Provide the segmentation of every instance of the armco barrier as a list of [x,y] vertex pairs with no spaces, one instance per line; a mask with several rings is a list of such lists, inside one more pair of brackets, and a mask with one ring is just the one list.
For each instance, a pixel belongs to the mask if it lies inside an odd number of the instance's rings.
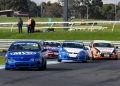
[[[21,40],[21,39],[0,39],[0,50],[7,49],[10,46],[11,43],[17,40]],[[111,42],[114,46],[118,46],[118,52],[120,52],[120,41],[111,41]],[[82,40],[84,42],[85,46],[89,46],[90,43],[92,40]],[[41,40],[38,40],[38,41],[41,41]],[[22,39],[23,40],[23,39]],[[25,40],[25,39],[24,39]]]

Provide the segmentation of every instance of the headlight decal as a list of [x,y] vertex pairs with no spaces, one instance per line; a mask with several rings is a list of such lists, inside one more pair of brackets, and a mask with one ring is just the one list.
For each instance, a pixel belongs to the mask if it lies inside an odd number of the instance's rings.
[[14,59],[12,58],[8,58],[6,59],[8,63],[10,63],[14,62]]

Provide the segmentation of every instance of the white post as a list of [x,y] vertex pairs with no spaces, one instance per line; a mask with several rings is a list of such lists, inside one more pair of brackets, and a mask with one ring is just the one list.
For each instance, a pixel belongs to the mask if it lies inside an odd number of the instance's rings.
[[114,25],[113,23],[112,31],[113,33],[116,23],[118,22],[115,21]]

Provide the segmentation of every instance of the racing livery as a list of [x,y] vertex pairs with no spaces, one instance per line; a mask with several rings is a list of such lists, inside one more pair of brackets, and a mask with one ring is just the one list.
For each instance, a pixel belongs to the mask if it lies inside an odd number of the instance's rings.
[[61,43],[57,41],[47,40],[49,41],[44,41],[43,46],[45,47],[43,48],[47,50],[45,58],[49,59],[53,58],[51,59],[58,58],[58,53],[59,55],[58,51],[60,44]]
[[64,41],[60,48],[59,49],[59,56],[58,61],[61,62],[63,60],[71,60],[76,61],[87,62],[88,58],[89,60],[89,55],[87,51],[87,47],[86,49],[83,43],[84,42],[75,41],[71,41],[67,40],[69,41]]
[[110,59],[118,59],[118,53],[116,49],[118,48],[116,47],[114,47],[111,43],[110,41],[98,40],[93,41],[90,45],[90,49],[92,58],[95,59],[105,59],[103,58]]
[[44,57],[43,51],[44,53],[44,51],[41,46],[39,42],[37,41],[15,41],[17,42],[13,42],[9,48],[7,53],[6,55],[6,59],[5,57],[6,61],[5,68],[6,70],[13,69],[26,68],[33,69],[37,69],[39,70],[44,69],[42,70],[46,69],[46,59]]

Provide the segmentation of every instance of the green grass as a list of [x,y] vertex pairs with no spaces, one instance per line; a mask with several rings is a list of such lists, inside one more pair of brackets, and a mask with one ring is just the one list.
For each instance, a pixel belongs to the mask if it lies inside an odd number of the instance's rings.
[[[0,29],[0,39],[36,39],[40,40],[43,39],[58,40],[118,40],[119,42],[120,38],[120,24],[115,25],[115,28],[113,32],[112,33],[112,29],[113,25],[112,24],[110,25],[103,25],[101,26],[108,27],[108,29],[101,31],[96,30],[94,31],[87,31],[89,30],[83,31],[70,31],[72,32],[65,31],[62,29],[54,29],[57,31],[53,32],[35,33],[29,34],[27,33],[27,29],[25,28],[23,29],[23,33],[21,34],[18,33],[17,28],[18,27],[13,27],[17,29],[12,31],[14,32],[11,32],[10,29],[12,27],[8,27],[9,30],[4,29],[6,28]],[[0,17],[0,22],[17,22],[18,20],[18,18],[16,17]],[[37,21],[35,22],[47,22],[48,20],[48,18],[33,18]],[[4,56],[1,56],[0,59],[0,65],[4,64],[5,63]],[[56,21],[63,21],[63,19],[61,18],[53,18],[51,19],[55,22]],[[24,22],[27,21],[27,18],[23,17],[25,18],[23,18]],[[76,21],[80,21],[80,19],[76,19],[75,21],[78,20]],[[37,25],[37,27],[40,26],[44,26],[42,25]],[[78,24],[77,24],[76,26],[82,26]],[[61,25],[63,24],[59,25],[59,26],[63,26]],[[53,25],[56,26],[58,25]]]
[[5,58],[2,56],[0,56],[0,65],[6,64],[5,63]]
[[1,31],[0,32],[0,39],[40,39],[38,40],[44,39],[59,40],[99,40],[97,39],[102,40],[120,40],[120,31],[118,30],[113,31],[115,32],[109,31],[92,31],[94,32],[88,31],[73,31],[69,32],[61,31],[51,32],[39,33],[27,34],[27,32],[21,33],[23,34],[18,34],[18,32]]
[[[18,17],[0,17],[0,22],[16,22],[20,19]],[[43,18],[37,17],[33,17],[33,19],[37,22],[47,22],[48,20],[48,18]],[[63,19],[61,18],[52,18],[52,21],[55,21],[53,22],[58,21],[63,21]],[[27,17],[22,17],[23,21],[25,22],[29,19]]]
[[[10,29],[11,27],[7,27],[9,28],[9,30],[4,29],[6,28],[0,29],[0,39],[40,39],[38,40],[44,39],[59,40],[120,40],[120,24],[115,25],[115,28],[113,32],[112,33],[112,29],[113,25],[112,24],[110,25],[105,25],[105,24],[101,26],[106,27],[108,27],[108,29],[101,31],[87,31],[89,30],[85,31],[75,31],[67,32],[62,29],[56,29],[56,31],[54,32],[49,32],[41,33],[43,32],[39,33],[27,34],[27,28],[24,28],[24,32],[22,34],[18,34],[17,27],[13,27],[17,29],[12,31],[14,32],[11,32]],[[18,20],[18,18],[16,17],[0,17],[0,22],[17,22]],[[33,18],[38,22],[39,22],[42,21],[40,22],[48,21],[48,18],[43,18],[35,17],[37,18]],[[63,21],[63,19],[61,18],[52,18],[53,21]],[[27,18],[25,17],[22,19],[25,21],[27,21]],[[85,25],[76,24],[76,26],[83,26]],[[61,25],[63,24],[59,25],[57,26],[63,26]],[[81,19],[77,19],[75,20],[79,20]],[[35,28],[38,28],[38,24],[37,27]],[[42,26],[41,24],[39,27]],[[56,26],[58,25],[53,25]]]

